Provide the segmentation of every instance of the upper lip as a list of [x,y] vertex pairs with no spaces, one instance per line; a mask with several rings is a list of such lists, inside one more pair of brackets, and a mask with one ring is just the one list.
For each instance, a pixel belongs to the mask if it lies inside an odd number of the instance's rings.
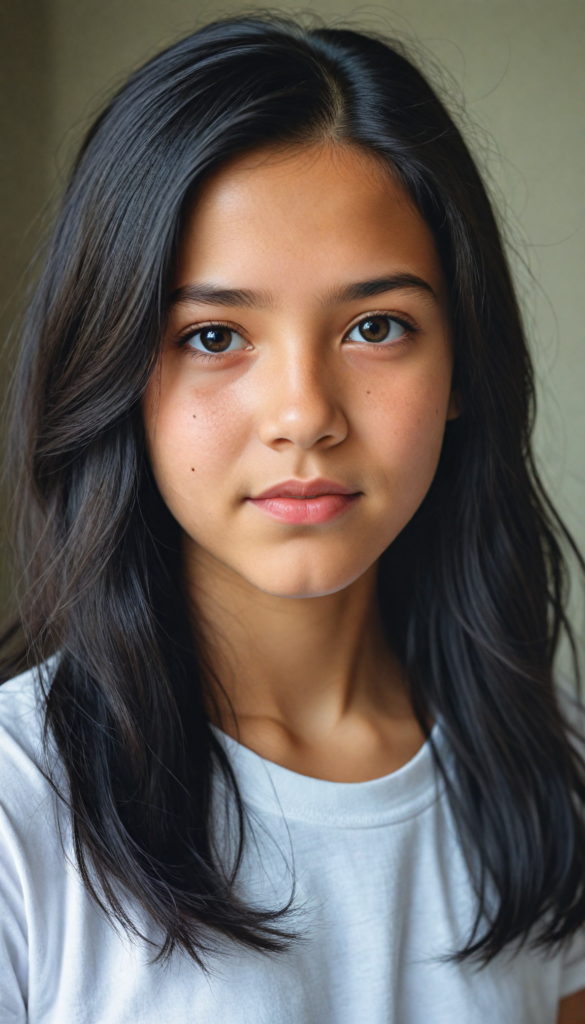
[[290,479],[277,484],[254,496],[253,500],[257,500],[281,497],[296,498],[308,498],[332,494],[348,495],[357,494],[356,490],[345,486],[335,481],[322,478],[309,480]]

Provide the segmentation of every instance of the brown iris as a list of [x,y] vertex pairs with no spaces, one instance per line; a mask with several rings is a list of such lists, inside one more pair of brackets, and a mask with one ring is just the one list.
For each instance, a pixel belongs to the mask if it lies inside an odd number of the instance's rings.
[[201,342],[206,349],[211,352],[223,352],[228,348],[232,340],[232,331],[225,327],[209,327],[201,330],[199,334]]
[[384,316],[376,316],[374,317],[369,317],[359,322],[358,327],[359,332],[365,341],[374,342],[380,342],[386,339],[390,331],[390,322],[388,318]]

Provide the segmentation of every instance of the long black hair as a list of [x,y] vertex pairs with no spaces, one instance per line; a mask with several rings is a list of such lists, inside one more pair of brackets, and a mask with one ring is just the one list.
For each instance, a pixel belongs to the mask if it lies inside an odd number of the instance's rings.
[[[487,961],[512,942],[559,943],[585,921],[585,773],[553,682],[553,659],[566,620],[567,574],[561,542],[572,543],[541,487],[530,451],[535,395],[530,359],[496,219],[472,157],[446,108],[399,45],[344,29],[306,28],[294,21],[261,15],[216,21],[161,53],[133,75],[89,130],[69,182],[37,288],[22,330],[12,443],[12,461],[17,470],[15,520],[22,586],[19,621],[3,637],[3,677],[57,654],[52,682],[45,689],[47,738],[55,742],[68,775],[67,794],[78,863],[87,888],[108,915],[127,929],[136,928],[126,897],[145,910],[160,937],[160,956],[181,948],[199,961],[208,936],[219,933],[264,951],[281,949],[289,934],[279,911],[246,905],[236,881],[246,822],[233,777],[207,720],[210,668],[184,596],[178,527],[156,492],[145,451],[140,402],[159,352],[177,246],[186,209],[198,184],[229,158],[259,147],[329,141],[363,148],[388,162],[433,232],[449,288],[455,378],[462,414],[448,425],[436,478],[420,509],[380,560],[379,600],[391,641],[403,660],[420,723],[439,716],[452,755],[446,783],[477,894],[477,923],[460,955]],[[221,773],[235,795],[239,844],[229,864],[215,842],[211,779]]]

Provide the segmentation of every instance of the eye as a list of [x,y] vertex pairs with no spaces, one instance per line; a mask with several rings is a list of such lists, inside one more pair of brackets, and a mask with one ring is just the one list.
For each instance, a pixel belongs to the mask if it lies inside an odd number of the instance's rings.
[[409,331],[402,323],[388,316],[378,315],[364,318],[355,325],[347,336],[347,340],[362,342],[379,343],[385,341],[394,341],[404,337]]
[[224,325],[208,325],[190,334],[186,339],[186,343],[193,349],[206,353],[221,354],[245,348],[247,344],[244,338],[234,330]]

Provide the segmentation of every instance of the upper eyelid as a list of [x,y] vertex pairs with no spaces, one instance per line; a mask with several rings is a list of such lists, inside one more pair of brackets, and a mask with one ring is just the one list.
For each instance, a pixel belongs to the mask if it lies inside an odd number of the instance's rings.
[[[363,320],[369,317],[384,316],[401,324],[414,333],[421,329],[408,314],[380,309],[363,312],[353,319],[343,332],[342,337],[344,338]],[[239,334],[246,340],[246,331],[242,326],[222,319],[209,319],[200,322],[196,322],[180,330],[177,334],[177,338],[180,342],[208,327],[224,327]]]
[[180,330],[176,334],[177,341],[182,341],[203,330],[210,327],[224,327],[233,332],[241,335],[246,340],[246,332],[244,328],[239,325],[230,322],[226,320],[216,320],[208,320],[194,323]]
[[362,321],[371,317],[385,317],[398,323],[414,333],[418,332],[421,328],[409,315],[402,313],[391,312],[387,310],[373,310],[361,314],[348,325],[343,334],[344,338],[349,333]]

